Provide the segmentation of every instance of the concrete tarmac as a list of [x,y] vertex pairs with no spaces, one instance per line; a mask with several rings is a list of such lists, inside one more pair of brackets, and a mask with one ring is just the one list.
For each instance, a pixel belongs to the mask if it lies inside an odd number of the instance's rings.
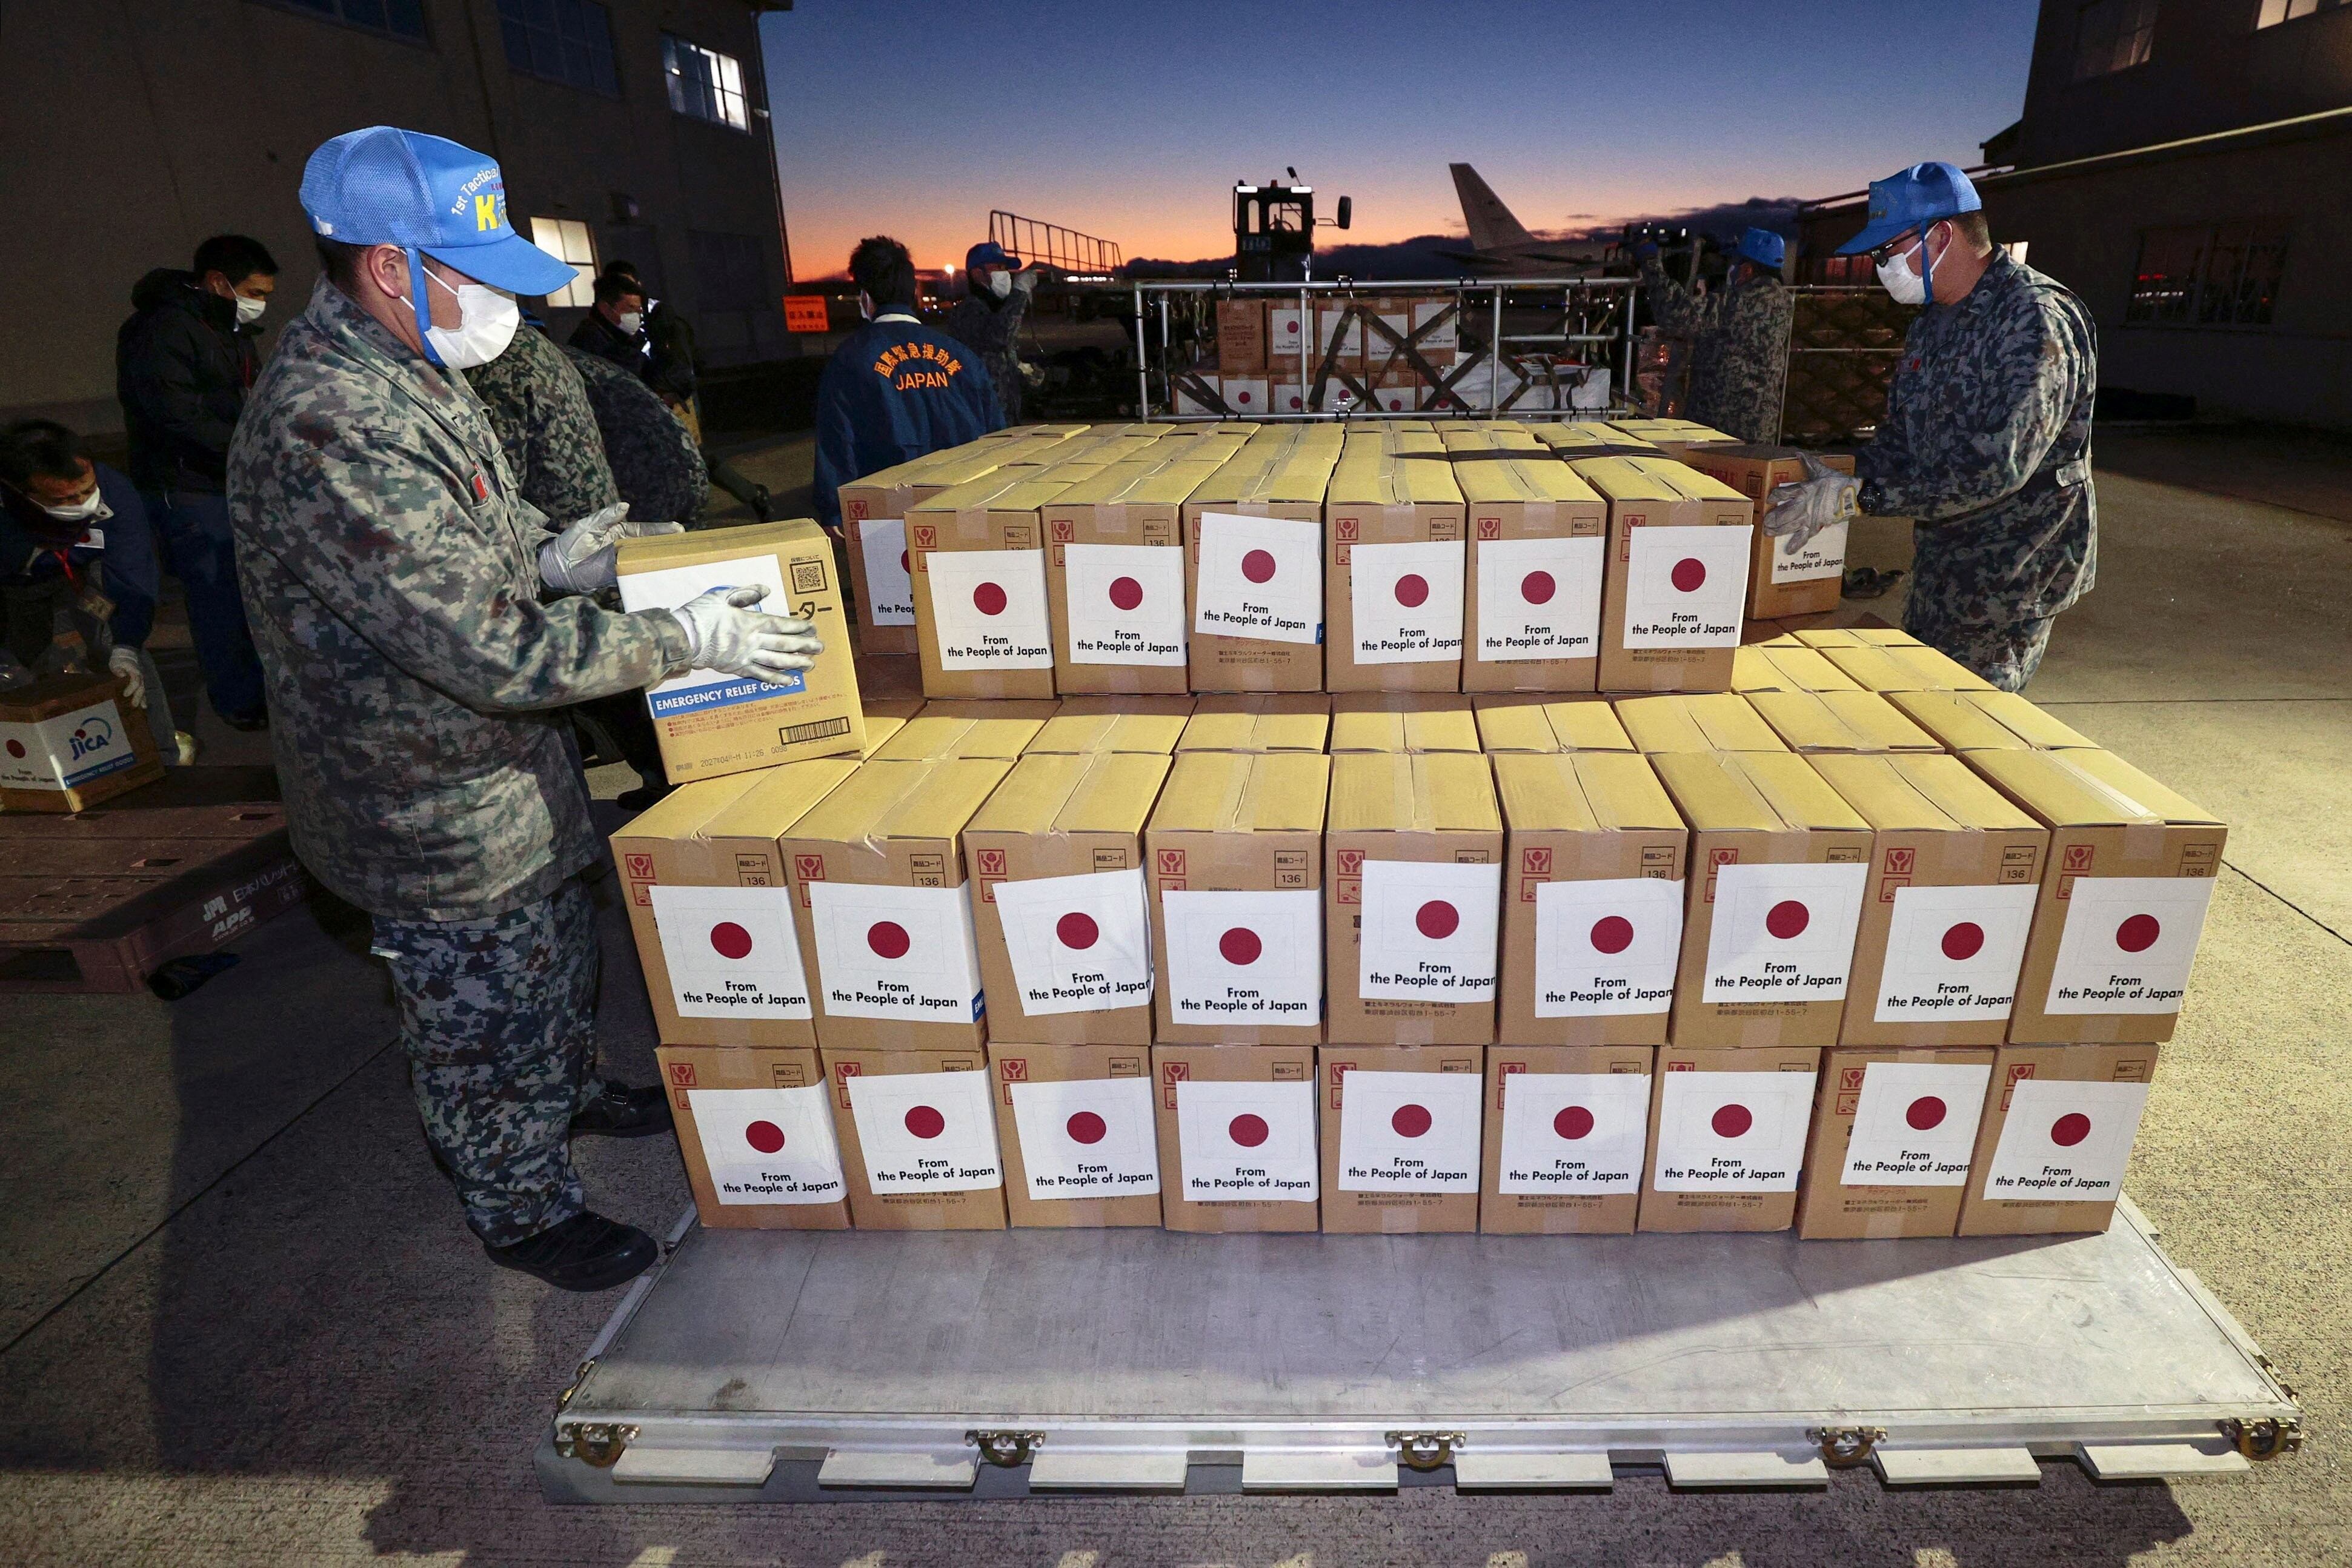
[[[2095,1487],[2073,1464],[2048,1464],[2036,1489],[1895,1493],[1857,1471],[1811,1495],[1671,1495],[1656,1475],[1626,1475],[1606,1497],[1467,1497],[1433,1487],[1380,1498],[1068,1499],[1034,1504],[871,1501],[800,1507],[550,1509],[540,1500],[530,1456],[580,1354],[617,1297],[569,1298],[486,1264],[420,1144],[383,972],[368,956],[365,922],[318,910],[282,916],[240,945],[244,963],[190,997],[9,997],[0,1004],[0,1559],[14,1563],[452,1563],[908,1565],[1275,1565],[1603,1563],[1742,1568],[1785,1564],[2317,1564],[2351,1560],[2352,1094],[2344,1087],[2352,962],[2352,832],[2342,821],[2352,723],[2352,462],[2305,461],[2275,493],[2227,440],[2133,437],[2102,442],[2103,585],[2062,622],[2032,697],[2231,820],[2233,832],[2183,1025],[2162,1066],[2128,1184],[2175,1258],[2202,1277],[2301,1392],[2308,1415],[2304,1453],[2236,1479],[2179,1486]],[[671,1142],[583,1141],[576,1152],[595,1204],[657,1229],[688,1201]],[[600,1037],[610,1067],[633,1082],[652,1078],[652,1029],[625,921],[607,898]],[[1900,565],[1908,543],[1885,526],[1857,540],[1857,558]],[[784,478],[795,458],[782,446],[752,458]],[[613,768],[596,781],[606,796],[634,781]]]

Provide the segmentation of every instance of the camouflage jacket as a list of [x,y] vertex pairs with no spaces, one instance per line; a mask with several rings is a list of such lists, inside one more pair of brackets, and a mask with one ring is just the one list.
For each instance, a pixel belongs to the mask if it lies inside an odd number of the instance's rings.
[[1032,297],[1027,290],[1016,288],[1007,299],[992,307],[986,300],[968,294],[932,323],[937,330],[971,348],[985,365],[1007,424],[1019,422],[1024,387],[1020,373],[1016,339]]
[[507,351],[492,363],[461,373],[478,397],[497,435],[522,497],[561,527],[620,500],[585,387],[563,353],[540,329],[520,326]]
[[684,630],[669,614],[614,615],[579,596],[541,604],[536,558],[547,520],[521,498],[488,418],[462,379],[428,365],[323,278],[251,392],[228,454],[227,486],[243,596],[268,682],[274,748],[297,853],[331,890],[373,914],[441,921],[487,918],[547,895],[603,853],[562,705],[647,685],[687,666]]
[[1976,286],[1957,304],[1930,306],[1913,322],[1889,386],[1886,411],[1874,440],[1857,454],[1861,507],[1869,513],[1913,518],[1917,525],[1910,612],[1936,625],[1988,626],[2054,616],[2094,586],[2096,563],[2095,500],[2089,477],[2091,428],[2096,382],[2096,336],[2087,309],[2063,285],[1998,253]]
[[706,461],[682,422],[649,385],[593,353],[569,348],[560,351],[568,356],[583,386],[620,500],[629,502],[631,517],[640,521],[691,522],[708,500],[710,485]]
[[1697,296],[1666,274],[1654,256],[1642,262],[1642,271],[1651,311],[1663,331],[1692,341],[1687,417],[1749,442],[1778,441],[1793,315],[1793,299],[1777,279],[1765,279]]

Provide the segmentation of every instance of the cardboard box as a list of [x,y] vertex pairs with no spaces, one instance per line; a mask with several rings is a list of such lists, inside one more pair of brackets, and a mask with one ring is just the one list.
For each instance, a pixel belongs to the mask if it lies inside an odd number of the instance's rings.
[[1979,1130],[1970,1175],[1960,1207],[1958,1236],[2043,1235],[2105,1231],[2110,1224],[2157,1065],[2158,1047],[2151,1042],[2128,1045],[2003,1046],[1995,1055],[1989,1101]]
[[656,1053],[663,1083],[670,1101],[680,1153],[702,1225],[709,1228],[837,1230],[850,1226],[845,1170],[824,1071],[814,1047],[727,1047],[662,1045]]
[[911,718],[923,705],[919,660],[911,654],[872,654],[861,651],[856,660],[863,710],[870,716],[877,712],[879,702],[905,702],[912,705],[898,712],[900,718]]
[[110,674],[55,676],[0,694],[0,810],[74,814],[162,778],[165,770],[155,751],[147,715],[123,700],[124,680]]
[[1568,467],[1545,456],[1458,464],[1454,472],[1465,496],[1470,534],[1463,690],[1591,691],[1596,686],[1607,508],[1599,494]]
[[1507,833],[1498,1038],[1511,1045],[1650,1045],[1665,1041],[1684,931],[1689,833],[1645,759],[1627,752],[1500,755],[1493,761]]
[[1384,458],[1341,464],[1331,476],[1325,502],[1327,653],[1325,686],[1330,691],[1408,690],[1454,692],[1461,689],[1465,552],[1463,498],[1449,466]]
[[1181,503],[1219,466],[1213,461],[1118,464],[1068,488],[1040,510],[1048,536],[1046,568],[1056,685],[1062,692],[1182,692],[1187,689],[1188,640]]
[[1322,1228],[1328,1233],[1416,1234],[1475,1232],[1478,1229],[1486,1047],[1475,1045],[1333,1045],[1320,1049]]
[[1003,1165],[984,1053],[977,1044],[958,1050],[899,1050],[825,1047],[821,1050],[854,1224],[860,1230],[1006,1229]]
[[1381,384],[1372,387],[1372,406],[1384,413],[1406,413],[1422,406],[1423,388],[1418,379],[1401,379],[1412,374],[1409,372],[1394,373],[1400,379],[1383,378]]
[[1089,754],[1098,752],[1130,752],[1165,756],[1172,754],[1193,713],[1195,700],[1188,696],[1084,696],[1064,699],[1059,710],[1026,746],[1024,754]]
[[1640,1203],[1638,1228],[1645,1232],[1766,1232],[1788,1229],[1793,1223],[1822,1051],[1812,1047],[1703,1047],[1673,1045],[1660,1049],[1650,1112],[1649,1153]]
[[982,992],[960,838],[969,821],[1013,766],[1001,760],[957,759],[925,763],[868,762],[806,814],[781,838],[821,1045],[830,1049],[977,1050],[985,1038]]
[[1357,692],[1335,695],[1331,700],[1330,750],[1335,754],[1346,752],[1480,752],[1475,711],[1471,698],[1455,694]]
[[1021,756],[1061,710],[1053,700],[1011,701],[967,701],[943,700],[929,702],[872,752],[876,761],[911,762],[976,758],[1012,761]]
[[1140,833],[1171,763],[1161,754],[1103,752],[1091,754],[1032,754],[1018,763],[963,830],[963,847],[971,867],[974,928],[992,1040],[1020,1043],[1149,1045],[1151,1037],[1153,974]]
[[1800,757],[1781,752],[1655,753],[1649,760],[1693,832],[1689,861],[1693,876],[1669,1037],[1675,1047],[1824,1046],[1837,1043],[1874,840],[1867,823]]
[[1172,1043],[1316,1044],[1322,1037],[1323,969],[1321,846],[1331,760],[1319,754],[1190,752],[1177,757],[1146,828],[1151,887],[1157,1039]]
[[646,695],[668,781],[673,784],[831,755],[860,755],[866,745],[860,697],[832,538],[812,521],[796,521],[624,541],[618,552],[618,589],[625,610],[673,609],[713,587],[761,585],[769,589],[762,606],[810,621],[824,646],[812,667],[777,683],[697,668],[650,687]]
[[1200,697],[1176,746],[1177,754],[1197,751],[1322,753],[1326,751],[1330,726],[1330,700],[1318,694],[1214,695]]
[[1799,1198],[1798,1232],[1802,1239],[1948,1237],[1955,1232],[1991,1073],[1994,1051],[1985,1048],[1902,1049],[1833,1048],[1826,1053]]
[[1813,760],[1816,770],[1871,826],[1874,834],[1871,879],[1863,907],[1840,1041],[1844,1045],[1953,1046],[2000,1044],[2005,1037],[2050,843],[2049,831],[1949,755],[1822,755]]
[[1549,700],[1515,695],[1475,698],[1474,712],[1482,749],[1491,755],[1513,752],[1550,753],[1585,751],[1632,752],[1635,749],[1610,702],[1598,695]]
[[1578,460],[1570,467],[1609,501],[1610,518],[1603,591],[1599,687],[1607,691],[1718,691],[1729,689],[1733,650],[1740,641],[1752,521],[1747,500],[1721,483],[1666,459],[1603,458]]
[[[1834,611],[1840,605],[1850,525],[1841,521],[1821,531],[1797,553],[1788,552],[1784,541],[1762,533],[1760,526],[1771,490],[1780,484],[1799,482],[1807,478],[1803,449],[1771,444],[1696,445],[1683,455],[1687,466],[1723,482],[1750,499],[1758,531],[1754,538],[1748,604],[1748,615],[1767,617]],[[1854,472],[1854,459],[1847,454],[1811,454],[1829,468],[1846,475]]]
[[1152,1047],[1160,1164],[1162,1173],[1162,1225],[1171,1231],[1195,1233],[1312,1232],[1318,1228],[1319,1162],[1317,1133],[1318,1067],[1313,1045],[1186,1046],[1162,1042]]
[[1310,364],[1304,374],[1298,369],[1298,358],[1305,351],[1307,335],[1301,328],[1307,316],[1297,301],[1272,298],[1265,301],[1268,367],[1280,380],[1312,373]]
[[1219,393],[1228,413],[1244,416],[1266,413],[1270,406],[1271,383],[1263,376],[1252,377],[1224,376]]
[[861,652],[912,655],[916,650],[910,567],[904,524],[906,509],[943,490],[994,470],[1005,461],[1024,458],[1052,443],[1006,440],[997,437],[928,455],[841,485],[837,493],[858,618],[857,638]]
[[1946,749],[1955,752],[1981,750],[2063,750],[2096,749],[2096,743],[2018,694],[1995,690],[1890,692],[1885,698]]
[[2052,837],[2008,1036],[2014,1043],[2154,1042],[2171,1038],[2228,836],[2217,816],[2102,750],[1968,752],[1963,761],[2052,831]]
[[1702,448],[1742,445],[1738,437],[1679,417],[1613,421],[1619,430],[1652,443],[1665,458],[1684,462]]
[[1410,318],[1416,348],[1424,362],[1433,369],[1446,370],[1455,363],[1459,348],[1460,301],[1450,298],[1423,298],[1411,301]]
[[1050,698],[1055,694],[1053,635],[1046,590],[1042,507],[1099,469],[1072,462],[1035,474],[1005,468],[941,492],[907,510],[918,645],[926,694],[935,698]]
[[1189,681],[1192,691],[1317,691],[1323,688],[1324,639],[1323,499],[1337,453],[1326,447],[1278,447],[1279,460],[1263,448],[1246,448],[1195,487],[1183,503],[1189,636]]
[[1614,703],[1618,718],[1636,749],[1645,753],[1721,752],[1787,752],[1790,748],[1741,695],[1731,691],[1620,699]]
[[855,759],[823,759],[682,785],[634,818],[610,840],[660,1043],[674,1045],[814,1047],[816,1038],[800,928],[777,840],[860,766]]
[[992,1040],[988,1052],[1009,1221],[1013,1228],[1160,1226],[1162,1186],[1149,1045],[1010,1045]]
[[1315,335],[1309,356],[1318,367],[1328,364],[1332,370],[1350,374],[1360,374],[1364,369],[1364,331],[1360,303],[1353,300],[1335,300],[1315,306]]
[[1799,691],[1819,693],[1862,691],[1863,688],[1813,648],[1799,646],[1744,646],[1734,650],[1733,690],[1744,693],[1758,691]]
[[1654,1048],[1638,1046],[1497,1046],[1488,1048],[1479,1229],[1487,1234],[1631,1234],[1634,1232],[1647,1151]]
[[1866,689],[1884,693],[1923,690],[1990,691],[1992,684],[1936,648],[1916,644],[1857,643],[1850,646],[1815,645],[1837,668]]
[[1657,457],[1663,455],[1653,443],[1612,425],[1597,421],[1539,422],[1530,426],[1530,432],[1551,451],[1555,458],[1563,460],[1609,457]]
[[1916,637],[1897,627],[1853,626],[1841,626],[1795,625],[1789,636],[1795,645],[1818,648],[1871,647],[1924,647]]
[[1935,737],[1911,721],[1883,696],[1864,690],[1818,692],[1789,690],[1750,692],[1744,697],[1753,710],[1792,750],[1804,754],[1870,753],[1941,754],[1943,751]]
[[1216,302],[1217,367],[1221,377],[1265,377],[1267,366],[1266,309],[1262,298],[1223,299]]
[[1486,759],[1466,753],[1352,753],[1333,757],[1324,844],[1328,967],[1327,1037],[1335,1043],[1475,1045],[1494,1040],[1502,876],[1502,826]]

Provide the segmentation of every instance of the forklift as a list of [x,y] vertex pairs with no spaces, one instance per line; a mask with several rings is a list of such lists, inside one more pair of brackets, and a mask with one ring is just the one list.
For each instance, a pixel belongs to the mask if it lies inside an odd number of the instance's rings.
[[[1261,283],[1303,282],[1311,279],[1316,219],[1313,187],[1299,183],[1296,168],[1286,168],[1286,183],[1236,184],[1234,189],[1234,258],[1232,275],[1234,281]],[[1351,226],[1352,197],[1339,197],[1334,218],[1320,221],[1344,231]]]

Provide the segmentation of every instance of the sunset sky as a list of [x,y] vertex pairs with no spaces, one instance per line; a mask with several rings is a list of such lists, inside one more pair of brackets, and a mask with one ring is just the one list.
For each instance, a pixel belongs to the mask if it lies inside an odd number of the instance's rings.
[[1576,227],[1748,197],[1834,195],[1922,158],[1979,162],[1978,143],[2018,117],[2037,8],[2035,0],[1297,0],[1285,4],[892,0],[804,0],[761,21],[794,273],[804,279],[840,272],[859,237],[883,231],[907,241],[922,268],[959,262],[997,206],[1118,241],[1129,257],[1197,258],[1231,253],[1229,186],[1295,165],[1321,195],[1355,197],[1353,240],[1373,243],[1463,228],[1446,163],[1470,161],[1530,229]]

